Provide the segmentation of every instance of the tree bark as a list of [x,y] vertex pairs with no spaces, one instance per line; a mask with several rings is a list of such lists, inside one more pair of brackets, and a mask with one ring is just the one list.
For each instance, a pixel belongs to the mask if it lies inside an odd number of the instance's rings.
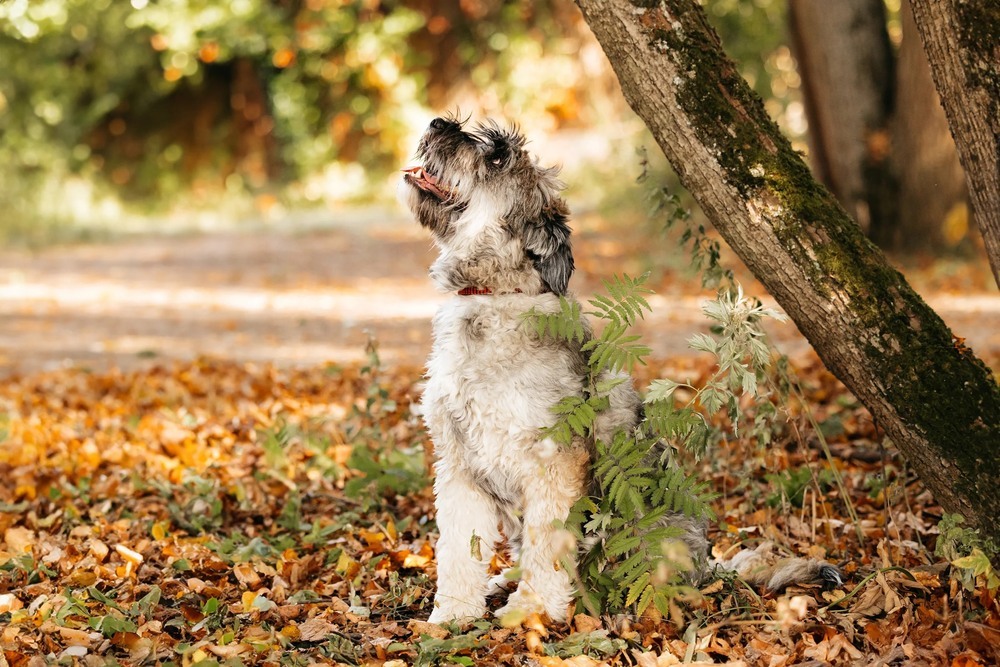
[[958,150],[965,172],[975,218],[983,236],[995,280],[1000,286],[1000,66],[1000,5],[994,0],[910,0],[910,5]]
[[865,405],[908,459],[945,510],[959,512],[986,534],[1000,539],[1000,456],[1000,390],[987,367],[954,337],[946,325],[919,297],[825,189],[817,183],[723,51],[697,0],[576,0],[615,69],[628,102],[648,126],[687,189],[693,194],[722,236],[792,318],[826,364]]
[[871,238],[883,248],[907,251],[936,251],[947,241],[944,222],[952,208],[967,201],[965,177],[940,99],[931,76],[931,72],[908,3],[904,2],[900,10],[903,37],[899,52],[896,87],[896,106],[892,124],[892,150],[890,159],[898,188],[898,218],[897,223],[874,229]]
[[810,161],[814,172],[867,233],[871,224],[880,227],[891,226],[893,221],[880,218],[892,217],[894,192],[882,186],[886,177],[878,178],[878,172],[889,170],[882,147],[892,107],[892,72],[893,56],[886,27],[885,9],[882,0],[790,0],[789,17],[794,51],[803,83],[804,100],[809,124]]

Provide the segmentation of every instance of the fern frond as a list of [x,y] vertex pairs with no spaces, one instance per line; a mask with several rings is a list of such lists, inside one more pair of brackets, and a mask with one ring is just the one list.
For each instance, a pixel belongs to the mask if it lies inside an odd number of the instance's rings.
[[648,585],[642,592],[636,602],[636,611],[637,615],[642,615],[648,607],[653,598],[655,589],[652,585]]
[[[645,571],[638,579],[629,586],[628,593],[625,602],[626,606],[633,605],[648,588],[650,588],[649,583],[651,576],[649,572]],[[640,610],[638,613],[642,613]]]
[[628,327],[633,325],[638,319],[642,319],[644,311],[651,312],[651,307],[643,295],[654,293],[651,289],[644,287],[644,283],[648,280],[648,272],[634,279],[626,274],[604,281],[604,287],[609,296],[597,295],[588,302],[595,308],[587,313],[616,324]]
[[587,337],[587,332],[583,322],[583,312],[579,303],[560,295],[560,308],[558,312],[543,312],[534,307],[522,316],[525,323],[541,338],[547,337],[552,339],[583,343]]
[[582,346],[582,350],[590,353],[589,363],[592,375],[596,377],[606,370],[615,373],[623,371],[629,371],[637,363],[645,365],[644,358],[652,351],[648,346],[635,342],[640,339],[640,335],[628,334],[628,323],[612,321],[605,327],[600,336],[592,339]]
[[614,558],[624,554],[640,545],[642,541],[642,537],[638,535],[633,535],[623,532],[614,535],[606,542],[604,550],[608,557]]

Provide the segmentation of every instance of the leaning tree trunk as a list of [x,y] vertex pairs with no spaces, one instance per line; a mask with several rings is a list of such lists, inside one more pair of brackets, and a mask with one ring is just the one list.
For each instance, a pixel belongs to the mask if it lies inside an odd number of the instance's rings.
[[693,194],[724,238],[796,323],[827,365],[868,408],[946,509],[960,512],[985,533],[1000,539],[1000,456],[1000,390],[987,367],[964,346],[867,239],[827,190],[817,183],[723,51],[697,0],[576,0],[617,73],[627,100],[648,126],[688,190]]
[[892,225],[894,193],[887,185],[886,130],[892,107],[892,71],[893,57],[888,35],[883,0],[790,0],[789,19],[794,50],[802,80],[805,105],[809,126],[810,161],[814,172],[867,233],[871,225],[880,228]]
[[1000,286],[1000,66],[1000,4],[993,0],[910,0],[913,17],[922,40],[965,172],[975,217],[982,233],[996,282]]

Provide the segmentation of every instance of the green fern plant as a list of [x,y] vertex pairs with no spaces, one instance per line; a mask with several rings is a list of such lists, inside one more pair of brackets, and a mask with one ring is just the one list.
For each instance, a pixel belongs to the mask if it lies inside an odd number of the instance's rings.
[[[700,522],[714,518],[710,503],[715,498],[706,485],[675,464],[664,441],[702,454],[715,433],[705,413],[712,414],[725,407],[737,423],[739,395],[757,395],[757,383],[769,362],[769,352],[761,340],[760,319],[782,316],[745,297],[739,288],[720,291],[719,297],[704,307],[706,315],[718,325],[719,336],[695,335],[690,346],[716,355],[717,370],[703,388],[667,379],[654,380],[645,399],[646,420],[632,432],[619,431],[609,443],[596,440],[592,495],[583,498],[573,507],[566,526],[584,546],[576,569],[583,606],[592,613],[630,611],[641,614],[651,605],[664,615],[676,615],[676,600],[695,593],[685,576],[692,568],[691,555],[684,552],[680,529],[669,525],[671,516],[682,514]],[[628,330],[650,309],[645,275],[635,278],[626,275],[605,282],[606,293],[589,300],[592,309],[584,313],[577,303],[562,298],[558,313],[529,312],[524,319],[537,335],[555,337],[580,346],[589,362],[588,386],[583,394],[565,397],[552,408],[558,419],[545,435],[564,445],[578,437],[593,438],[596,416],[609,405],[607,396],[615,386],[630,379],[624,374],[651,352]],[[592,335],[581,319],[585,313],[605,323],[599,335]],[[675,405],[676,389],[684,387],[694,395],[683,405]]]

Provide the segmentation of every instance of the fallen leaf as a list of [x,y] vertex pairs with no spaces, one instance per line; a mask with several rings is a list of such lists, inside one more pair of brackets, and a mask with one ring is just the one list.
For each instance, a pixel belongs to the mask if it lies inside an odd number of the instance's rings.
[[23,604],[19,598],[10,593],[0,594],[0,614],[9,612],[23,608]]
[[22,554],[30,550],[36,541],[36,535],[33,531],[24,527],[11,527],[4,530],[4,540],[8,550],[14,554]]
[[298,626],[301,640],[307,642],[322,641],[336,630],[336,626],[324,619],[317,616],[307,620]]
[[427,635],[437,639],[445,639],[450,635],[449,631],[440,625],[435,623],[430,623],[423,621],[414,619],[407,624],[407,628],[412,631],[414,635],[418,636]]
[[573,624],[577,632],[582,633],[589,633],[602,627],[602,623],[600,619],[595,618],[586,614],[576,614],[573,618]]

